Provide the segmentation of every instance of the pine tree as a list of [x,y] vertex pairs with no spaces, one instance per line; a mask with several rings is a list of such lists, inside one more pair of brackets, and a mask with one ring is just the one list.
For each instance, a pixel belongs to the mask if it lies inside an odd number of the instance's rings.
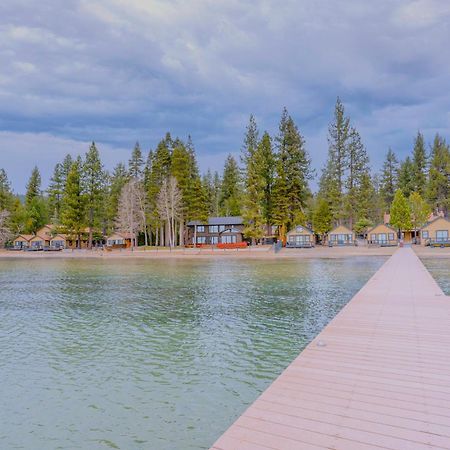
[[34,233],[48,221],[48,213],[46,201],[42,196],[41,185],[41,176],[37,166],[33,170],[27,185],[27,189],[25,197],[25,232]]
[[27,184],[27,188],[26,192],[25,201],[26,205],[29,206],[34,198],[39,197],[42,195],[41,188],[41,176],[38,168],[35,166],[32,172],[29,180]]
[[323,198],[327,200],[332,212],[333,221],[340,223],[344,217],[344,199],[345,177],[348,164],[349,147],[351,138],[350,118],[346,117],[344,107],[340,99],[338,98],[335,106],[334,121],[330,124],[328,134],[328,146],[329,146],[327,163],[323,171],[320,183],[320,193]]
[[61,165],[61,176],[63,185],[65,186],[68,174],[71,168],[73,163],[73,159],[71,155],[67,154],[64,159]]
[[402,190],[403,194],[407,197],[414,191],[414,167],[410,157],[409,156],[401,163],[398,176],[398,188]]
[[139,142],[136,142],[134,149],[133,149],[131,157],[128,163],[128,168],[130,177],[140,180],[142,178],[144,169],[144,162]]
[[414,145],[412,165],[412,177],[411,184],[414,191],[422,195],[426,189],[427,173],[427,158],[424,139],[422,134],[418,132]]
[[262,214],[264,223],[266,226],[266,233],[271,235],[271,227],[273,223],[274,211],[274,193],[276,156],[273,151],[271,138],[269,134],[265,132],[257,148],[257,153],[260,164],[259,172],[262,180],[263,191],[262,206]]
[[316,202],[313,212],[313,224],[314,232],[320,234],[322,237],[322,243],[324,240],[325,234],[331,230],[332,226],[333,217],[327,200],[323,198],[319,197]]
[[369,167],[369,158],[359,134],[353,127],[350,132],[350,136],[348,150],[348,176],[345,183],[347,193],[345,197],[345,209],[346,215],[349,221],[349,226],[351,230],[355,222],[362,218],[369,218],[370,205],[373,200],[374,194],[373,186],[371,182]]
[[57,163],[54,169],[53,174],[51,178],[49,187],[47,191],[48,195],[49,207],[52,219],[54,223],[59,223],[60,219],[61,203],[64,190],[65,181],[63,177],[63,166],[61,163]]
[[387,210],[392,202],[396,191],[398,186],[398,172],[399,170],[397,157],[390,147],[389,149],[383,166],[381,177],[380,190],[380,194],[385,206],[385,210]]
[[242,192],[241,188],[239,168],[236,161],[231,154],[229,155],[226,160],[223,173],[219,205],[220,210],[220,214],[227,216],[239,216],[241,213],[241,204]]
[[82,191],[85,198],[86,223],[89,229],[88,244],[88,248],[91,249],[93,244],[93,235],[94,227],[103,225],[104,214],[103,203],[105,192],[105,173],[101,162],[99,153],[93,141],[86,155],[85,160],[82,166]]
[[390,224],[396,227],[399,231],[410,230],[412,226],[411,221],[411,211],[409,203],[402,190],[398,189],[395,194],[390,210]]
[[78,249],[81,247],[81,236],[84,230],[85,224],[85,199],[82,188],[82,167],[83,165],[80,157],[74,161],[68,174],[62,202],[61,219],[61,223],[67,233],[76,237]]
[[119,201],[122,189],[129,179],[129,173],[123,163],[119,163],[114,169],[112,174],[109,178],[109,185],[107,201],[107,215],[108,227],[111,231],[113,229],[117,214]]
[[445,215],[448,215],[450,207],[450,150],[449,146],[444,139],[437,134],[434,139],[431,154],[428,185],[427,184],[426,195],[428,201],[434,210],[443,211]]
[[11,212],[13,207],[14,200],[13,195],[11,191],[11,188],[6,171],[2,167],[0,170],[0,212],[5,210]]
[[275,224],[279,225],[280,235],[284,240],[287,229],[297,223],[304,222],[306,216],[305,209],[310,193],[308,182],[312,174],[310,167],[310,160],[307,152],[305,148],[305,142],[293,120],[289,115],[286,109],[284,109],[282,115],[279,127],[279,133],[275,140],[277,149],[276,178],[274,185],[274,202],[276,206],[274,213]]
[[253,115],[250,115],[249,122],[247,127],[241,154],[241,160],[244,166],[247,167],[249,162],[253,156],[254,152],[255,152],[258,145],[259,139],[259,132],[257,126],[256,121]]
[[412,192],[409,198],[409,203],[411,214],[411,223],[417,237],[417,230],[423,226],[427,221],[429,215],[431,211],[429,206],[425,200],[421,196],[419,192]]

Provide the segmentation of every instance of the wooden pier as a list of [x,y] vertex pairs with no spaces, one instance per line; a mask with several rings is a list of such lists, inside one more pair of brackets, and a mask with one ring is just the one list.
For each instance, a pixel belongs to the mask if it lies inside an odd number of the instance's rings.
[[450,449],[450,297],[446,296],[412,250],[404,247],[395,253],[329,324],[273,383],[213,445],[213,450],[254,450],[259,449],[308,450],[331,449],[346,450],[389,449],[393,450],[428,449]]

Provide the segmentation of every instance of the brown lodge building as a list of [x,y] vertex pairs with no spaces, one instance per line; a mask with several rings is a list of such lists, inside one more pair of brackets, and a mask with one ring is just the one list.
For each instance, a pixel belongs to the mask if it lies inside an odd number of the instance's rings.
[[230,244],[237,244],[243,242],[243,235],[244,225],[243,218],[239,216],[226,216],[224,217],[211,217],[206,221],[191,221],[187,223],[187,241],[188,245],[207,245]]

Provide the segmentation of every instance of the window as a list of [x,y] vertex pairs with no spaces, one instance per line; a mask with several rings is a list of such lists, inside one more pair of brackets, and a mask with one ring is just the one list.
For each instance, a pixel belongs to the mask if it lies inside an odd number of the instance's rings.
[[204,236],[197,236],[197,244],[206,244],[206,237]]
[[423,232],[422,230],[422,238],[424,239],[428,239],[429,237],[429,232],[424,230]]
[[225,225],[220,225],[219,228],[219,232],[221,232],[225,231]]
[[210,240],[212,245],[214,245],[218,244],[219,238],[218,236],[211,236]]
[[378,235],[378,241],[381,242],[387,242],[387,234],[385,233],[381,233],[379,234]]
[[448,239],[448,230],[439,230],[437,231],[436,232],[436,241],[441,242],[447,241]]
[[222,243],[236,243],[236,236],[234,235],[222,235],[221,240]]
[[197,225],[197,232],[203,233],[204,231],[205,233],[205,227],[203,225],[199,225],[198,227]]
[[371,237],[371,241],[376,241],[376,234],[372,234]]
[[394,234],[395,233],[389,233],[389,240],[392,241],[395,239]]
[[209,228],[209,232],[212,233],[218,233],[219,231],[219,227],[216,225],[210,225]]

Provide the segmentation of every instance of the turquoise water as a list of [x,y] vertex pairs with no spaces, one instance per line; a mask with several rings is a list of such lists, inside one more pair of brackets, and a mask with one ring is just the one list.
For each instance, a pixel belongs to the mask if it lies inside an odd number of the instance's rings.
[[0,260],[0,449],[179,449],[184,450],[208,448],[216,439],[270,383],[329,321],[383,263],[385,258],[366,258],[265,261],[223,259],[147,261],[127,260]]
[[429,271],[433,277],[437,282],[446,295],[450,295],[450,258],[428,258],[424,257],[426,258],[421,258],[421,260],[425,266]]

